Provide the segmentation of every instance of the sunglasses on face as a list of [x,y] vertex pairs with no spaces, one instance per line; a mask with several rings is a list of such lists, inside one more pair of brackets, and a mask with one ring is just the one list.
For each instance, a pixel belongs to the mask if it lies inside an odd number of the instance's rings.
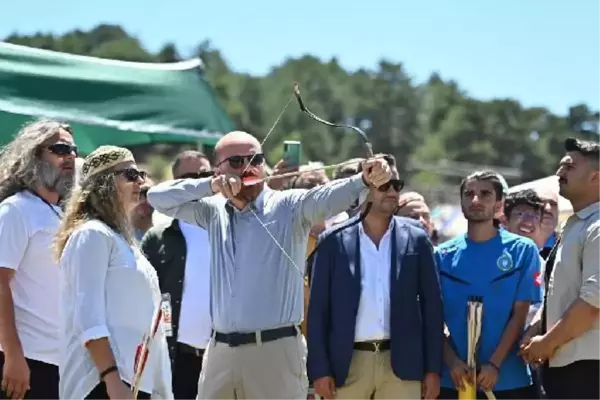
[[[115,174],[124,176],[129,182],[135,182],[139,180],[140,179],[144,181],[146,181],[145,180],[147,176],[147,172],[143,171],[140,171],[134,168],[126,168],[128,169],[124,169],[115,171]],[[147,194],[147,189],[146,192]]]
[[404,181],[399,179],[393,179],[380,186],[378,189],[381,192],[387,192],[390,188],[391,186],[396,192],[400,192],[403,188],[404,186]]
[[48,146],[47,149],[52,153],[61,156],[73,155],[73,156],[77,157],[79,153],[78,152],[78,147],[74,145],[70,145],[65,143],[55,143],[55,144]]
[[200,172],[192,172],[184,174],[178,177],[177,179],[197,179],[211,177],[215,174],[214,173],[213,171],[202,171]]
[[258,154],[243,156],[237,155],[229,157],[220,162],[218,165],[228,162],[230,167],[234,169],[238,169],[244,167],[248,163],[253,166],[259,166],[263,164],[265,160],[264,154],[259,153]]

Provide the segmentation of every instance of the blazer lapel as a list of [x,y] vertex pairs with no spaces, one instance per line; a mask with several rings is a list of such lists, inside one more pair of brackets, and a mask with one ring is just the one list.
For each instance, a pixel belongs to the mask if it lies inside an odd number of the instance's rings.
[[344,245],[348,259],[348,267],[350,272],[357,282],[360,284],[361,278],[361,267],[360,244],[360,235],[358,225],[355,225],[350,228],[344,231]]
[[391,266],[390,270],[391,274],[391,283],[393,283],[399,278],[401,270],[402,265],[401,260],[403,255],[406,254],[408,243],[408,235],[407,231],[403,225],[402,225],[396,220],[394,223],[392,234],[391,253]]

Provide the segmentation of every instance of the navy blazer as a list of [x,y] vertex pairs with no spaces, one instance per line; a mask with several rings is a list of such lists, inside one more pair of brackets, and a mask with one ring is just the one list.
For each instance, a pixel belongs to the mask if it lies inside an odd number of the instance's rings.
[[[393,238],[391,246],[390,320],[391,362],[394,375],[403,380],[422,380],[425,373],[441,373],[443,350],[443,308],[439,281],[432,245],[425,231],[413,220],[401,217],[394,217]],[[312,274],[307,319],[307,342],[308,348],[307,371],[310,382],[322,377],[329,376],[334,378],[337,387],[343,386],[347,377],[353,353],[356,320],[361,293],[361,264],[358,217],[354,217],[342,226],[338,225],[322,234],[316,249],[311,258],[311,270]]]

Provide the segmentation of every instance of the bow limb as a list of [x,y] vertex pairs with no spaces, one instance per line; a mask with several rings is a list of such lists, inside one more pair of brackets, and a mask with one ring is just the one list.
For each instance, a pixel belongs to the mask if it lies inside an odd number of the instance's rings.
[[299,85],[296,81],[294,84],[294,94],[297,100],[300,107],[301,111],[316,121],[328,126],[333,127],[341,128],[350,129],[357,133],[360,137],[364,145],[367,158],[373,158],[374,154],[373,153],[372,145],[367,136],[366,133],[359,128],[355,126],[344,124],[337,123],[333,123],[322,118],[318,116],[308,109],[305,105],[300,93]]
[[[299,84],[295,81],[294,86],[294,94],[300,107],[301,111],[307,115],[312,119],[325,125],[332,127],[343,128],[352,130],[358,134],[362,141],[365,151],[367,159],[375,157],[374,156],[372,145],[367,136],[366,133],[356,126],[346,124],[334,123],[326,120],[318,116],[307,108],[300,94]],[[369,212],[373,203],[367,202],[359,220],[362,222]]]

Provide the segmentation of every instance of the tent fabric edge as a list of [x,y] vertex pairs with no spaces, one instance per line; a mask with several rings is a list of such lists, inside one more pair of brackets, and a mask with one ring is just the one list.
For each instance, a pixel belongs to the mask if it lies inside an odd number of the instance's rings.
[[63,112],[50,111],[32,107],[25,107],[11,106],[10,103],[0,101],[0,111],[37,118],[44,118],[61,120],[67,122],[69,121],[84,124],[105,126],[124,131],[134,131],[151,134],[176,134],[199,138],[218,138],[222,136],[224,132],[213,132],[206,130],[196,130],[185,128],[177,128],[169,125],[155,124],[148,124],[141,122],[127,122],[107,119],[95,116],[76,115]]
[[197,68],[203,69],[204,65],[199,57],[173,63],[150,63],[136,62],[107,59],[81,55],[70,54],[51,50],[34,48],[0,41],[0,50],[5,49],[17,51],[25,53],[25,52],[42,57],[54,57],[64,59],[69,59],[101,65],[108,65],[135,69],[162,70],[170,70],[174,71],[187,70],[191,70]]

